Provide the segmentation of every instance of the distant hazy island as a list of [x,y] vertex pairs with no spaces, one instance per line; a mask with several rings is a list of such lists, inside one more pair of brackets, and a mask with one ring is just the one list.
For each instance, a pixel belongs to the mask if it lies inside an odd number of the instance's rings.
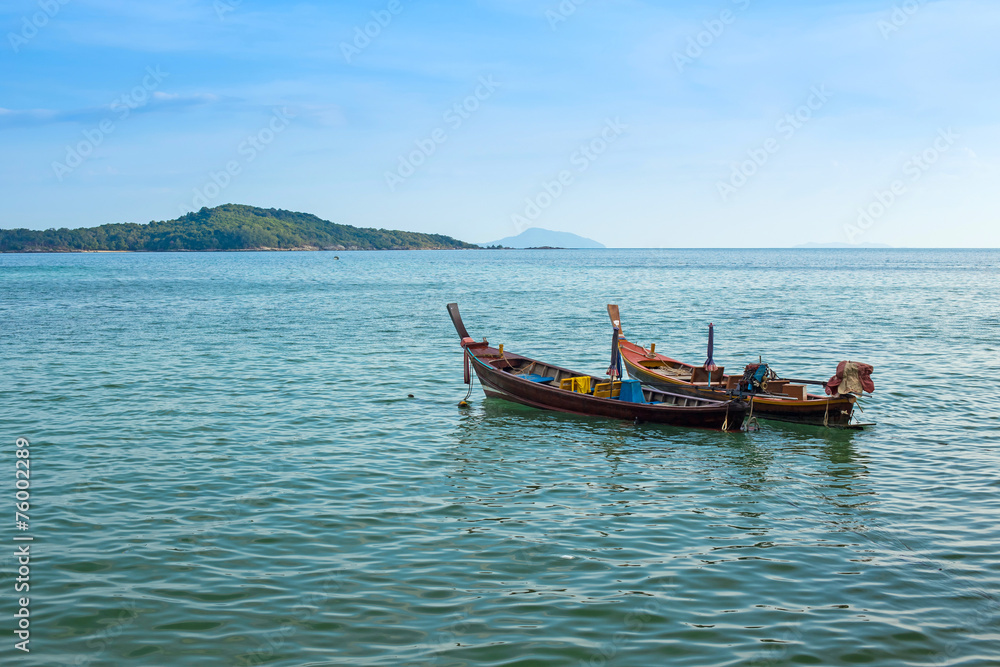
[[35,230],[21,229],[0,229],[0,252],[200,251],[277,250],[379,250],[480,248],[474,245],[443,235],[357,227],[332,223],[310,214],[232,204],[204,209],[173,220],[146,223],[113,223],[91,228]]
[[566,232],[553,231],[540,228],[532,227],[515,236],[504,238],[494,242],[479,244],[485,247],[494,247],[498,246],[510,248],[534,248],[538,249],[551,248],[572,248],[579,249],[606,248],[603,244],[588,238]]

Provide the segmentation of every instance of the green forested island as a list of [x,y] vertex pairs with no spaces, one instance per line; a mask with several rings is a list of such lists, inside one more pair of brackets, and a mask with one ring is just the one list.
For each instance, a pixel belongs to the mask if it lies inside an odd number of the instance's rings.
[[227,204],[213,208],[205,208],[173,220],[146,223],[113,223],[91,228],[34,230],[22,229],[0,229],[0,252],[164,251],[306,250],[456,249],[480,247],[443,235],[357,227],[332,223],[309,214],[276,209],[264,209],[245,205]]

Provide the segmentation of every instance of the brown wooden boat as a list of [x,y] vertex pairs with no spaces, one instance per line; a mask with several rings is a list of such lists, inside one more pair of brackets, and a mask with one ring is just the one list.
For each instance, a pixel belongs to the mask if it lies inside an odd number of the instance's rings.
[[[769,377],[761,390],[747,392],[740,384],[744,379],[743,375],[725,375],[723,367],[716,367],[711,363],[712,370],[679,361],[655,352],[655,344],[649,350],[618,335],[618,346],[628,375],[646,385],[667,391],[720,400],[741,396],[752,402],[752,415],[780,421],[844,428],[860,428],[871,424],[850,423],[857,397],[852,394],[837,396],[807,394],[807,385],[799,381]],[[613,326],[621,330],[618,306],[610,304],[608,310]]]
[[505,351],[502,346],[493,349],[486,340],[476,341],[469,336],[462,321],[457,304],[451,303],[447,307],[464,351],[466,383],[471,385],[470,367],[482,385],[486,396],[504,399],[532,407],[580,415],[603,417],[632,421],[735,431],[740,429],[748,412],[747,402],[739,400],[692,396],[644,387],[636,380],[617,380],[592,376]]

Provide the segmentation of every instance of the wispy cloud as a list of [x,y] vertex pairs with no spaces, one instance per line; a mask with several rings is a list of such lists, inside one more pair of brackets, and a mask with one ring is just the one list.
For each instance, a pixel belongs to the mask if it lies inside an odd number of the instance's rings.
[[216,104],[222,101],[221,97],[211,94],[198,94],[182,95],[154,91],[142,105],[130,106],[117,99],[105,106],[65,110],[49,109],[26,109],[20,110],[0,108],[0,129],[11,129],[69,123],[76,124],[92,124],[112,115],[121,114],[125,108],[132,114],[140,114],[170,111],[174,111],[185,108]]

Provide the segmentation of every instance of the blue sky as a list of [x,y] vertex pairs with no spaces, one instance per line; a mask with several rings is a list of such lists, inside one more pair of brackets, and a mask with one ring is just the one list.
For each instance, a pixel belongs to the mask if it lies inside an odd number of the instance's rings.
[[309,212],[339,223],[443,233],[471,241],[490,241],[536,226],[580,234],[617,247],[778,247],[810,242],[865,242],[917,247],[1000,247],[996,180],[1000,155],[1000,4],[994,0],[641,2],[628,0],[479,0],[473,3],[387,0],[309,4],[246,0],[186,0],[128,3],[106,0],[7,0],[0,10],[0,104],[2,227],[42,228],[170,219],[195,207],[233,202]]

